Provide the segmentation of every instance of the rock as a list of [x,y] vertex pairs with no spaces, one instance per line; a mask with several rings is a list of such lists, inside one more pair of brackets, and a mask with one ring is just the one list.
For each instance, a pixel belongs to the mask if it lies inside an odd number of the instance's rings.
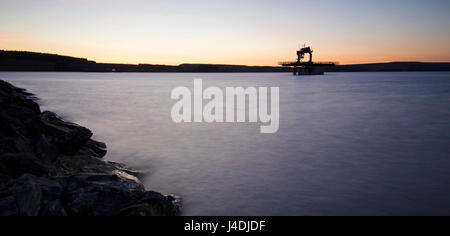
[[106,144],[91,139],[90,141],[89,139],[85,146],[93,152],[97,157],[102,158],[107,154],[107,148]]
[[52,141],[58,148],[62,153],[67,154],[75,154],[83,146],[89,141],[93,134],[90,130],[84,127],[79,126],[75,125],[65,126],[59,126],[50,122],[43,121],[46,132],[48,136],[52,137]]
[[68,215],[63,206],[60,200],[55,200],[44,206],[44,207],[41,214],[43,216],[68,216]]
[[108,215],[106,216],[118,215],[123,204],[127,203],[138,193],[146,192],[141,182],[135,177],[119,170],[111,166],[107,163],[95,157],[89,156],[60,156],[57,162],[58,169],[65,169],[63,181],[65,186],[65,193],[63,197],[63,201],[67,207],[67,213],[70,215]]
[[15,123],[16,123],[13,119],[6,114],[4,108],[2,108],[0,114],[0,129],[1,135],[2,133],[4,137],[12,137],[17,135],[17,129],[18,129]]
[[17,207],[19,211],[19,215],[24,216],[37,216],[40,210],[42,198],[42,190],[40,186],[34,179],[35,177],[29,175],[25,175],[18,179],[9,189],[13,194]]
[[26,174],[15,180],[11,187],[8,188],[12,192],[19,210],[20,215],[28,216],[43,215],[51,216],[66,215],[65,210],[62,204],[59,200],[62,196],[64,190],[62,186],[59,182],[43,177],[38,177]]
[[14,179],[19,177],[25,173],[32,174],[38,176],[43,176],[49,174],[49,168],[45,166],[42,162],[30,153],[11,153],[0,155],[0,178],[3,182],[9,179]]
[[58,182],[42,177],[40,178],[29,174],[25,174],[13,181],[8,188],[4,188],[0,197],[0,215],[11,215],[32,216],[43,215],[52,216],[67,215],[63,206],[59,200],[62,196],[63,188]]
[[121,163],[119,163],[111,161],[106,162],[113,167],[119,170],[128,174],[136,177],[139,179],[143,179],[143,178],[145,175],[145,173],[134,169],[127,166]]
[[43,113],[42,111],[41,118],[42,120],[48,122],[56,122],[54,121],[62,122],[62,119],[59,117],[53,112],[48,111],[44,111]]
[[2,97],[2,104],[7,106],[10,105],[19,105],[21,108],[26,109],[26,108],[32,110],[35,114],[39,114],[40,110],[39,105],[34,102],[30,99],[27,97],[31,95],[30,93],[23,92],[26,90],[16,88],[10,84],[4,81],[0,81],[0,97]]
[[17,207],[16,206],[16,202],[15,198],[11,195],[1,198],[0,199],[0,216],[17,216],[19,215],[19,211]]
[[144,188],[140,182],[136,178],[124,173],[106,174],[83,174],[68,179],[68,185],[66,189],[65,201],[67,205],[69,213],[73,215],[113,216],[118,215],[122,205],[131,199],[133,195],[144,191]]
[[11,153],[18,152],[17,148],[16,150],[15,140],[11,138],[4,137],[0,137],[0,155],[3,154],[7,153]]
[[7,188],[3,187],[2,188],[0,191],[0,216],[18,216],[19,214],[18,208],[16,206],[16,201],[14,197],[10,191]]
[[57,145],[62,153],[67,154],[75,154],[81,147],[87,143],[92,136],[93,135],[91,131],[89,129],[79,126],[80,127],[75,127],[59,139],[57,141]]
[[65,122],[54,113],[47,111],[41,114],[41,120],[44,126],[46,134],[53,138],[53,141],[62,153],[67,154],[74,154],[84,146],[89,141],[93,134],[90,130],[84,127],[71,123]]
[[34,147],[33,151],[35,152],[37,158],[38,158],[47,162],[51,162],[55,161],[59,154],[60,154],[58,149],[52,142],[51,138],[48,137],[44,135],[41,135],[33,139]]
[[165,196],[159,193],[150,191],[146,192],[133,201],[128,203],[125,207],[120,210],[120,215],[125,216],[178,216],[181,212],[181,202],[179,199],[172,196]]

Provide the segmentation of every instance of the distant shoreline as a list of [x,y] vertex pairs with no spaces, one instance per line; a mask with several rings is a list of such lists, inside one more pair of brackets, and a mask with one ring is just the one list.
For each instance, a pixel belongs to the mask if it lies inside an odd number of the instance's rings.
[[[83,58],[79,58],[54,54],[17,51],[8,51],[0,50],[0,71],[20,72],[157,72],[164,73],[168,72],[177,73],[231,73],[278,72],[292,72],[291,68],[276,66],[256,66],[234,65],[208,64],[182,64],[177,66],[165,65],[141,64],[127,64],[99,63]],[[326,72],[397,72],[420,71],[450,71],[450,63],[442,62],[433,63],[427,62],[389,62],[387,63],[377,63],[344,65],[339,65],[326,69]]]

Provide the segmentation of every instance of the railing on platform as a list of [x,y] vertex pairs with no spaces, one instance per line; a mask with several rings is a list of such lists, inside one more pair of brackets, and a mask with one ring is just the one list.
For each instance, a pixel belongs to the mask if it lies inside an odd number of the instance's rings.
[[289,62],[280,62],[277,64],[284,66],[309,66],[313,65],[322,66],[334,66],[340,64],[337,62],[311,62],[313,63],[307,62],[301,62],[299,63],[295,61],[296,62],[292,62],[293,61]]

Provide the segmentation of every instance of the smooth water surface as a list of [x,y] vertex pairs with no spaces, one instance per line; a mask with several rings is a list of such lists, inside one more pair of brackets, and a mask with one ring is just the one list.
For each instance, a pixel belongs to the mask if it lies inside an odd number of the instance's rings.
[[[107,143],[109,152],[106,159],[123,162],[148,173],[144,183],[148,189],[181,195],[185,201],[185,215],[377,215],[450,214],[450,72],[363,73],[330,73],[323,76],[295,77],[287,73],[190,74],[174,73],[11,73],[2,72],[0,78],[27,89],[37,95],[44,110],[55,111],[66,119],[88,127],[95,133],[95,138]],[[193,87],[193,78],[202,78],[204,86],[280,87],[280,128],[277,134],[259,134],[260,124],[239,123],[225,124],[210,124],[202,123],[174,124],[169,113],[175,101],[170,99],[171,90],[178,86]]]

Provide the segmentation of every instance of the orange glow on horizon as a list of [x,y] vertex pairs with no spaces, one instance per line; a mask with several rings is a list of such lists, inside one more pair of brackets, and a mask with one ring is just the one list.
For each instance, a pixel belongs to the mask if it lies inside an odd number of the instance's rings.
[[[238,55],[232,58],[217,58],[198,55],[191,58],[184,55],[176,59],[176,55],[155,55],[136,52],[129,52],[118,50],[104,50],[92,48],[71,48],[57,49],[49,46],[45,47],[40,47],[33,45],[24,45],[8,44],[8,42],[0,38],[1,50],[25,51],[46,53],[83,58],[101,63],[134,64],[148,64],[171,65],[177,65],[186,63],[201,64],[223,64],[238,65],[261,66],[278,66],[278,62],[283,61],[295,61],[296,57],[295,52],[295,48],[288,52],[281,52],[275,55],[264,55],[264,57],[252,58],[252,55]],[[440,55],[435,55],[431,53],[423,52],[419,55],[407,52],[397,53],[391,53],[384,55],[371,54],[371,53],[366,54],[362,51],[346,51],[347,54],[332,52],[324,52],[318,49],[314,49],[314,61],[330,61],[337,62],[341,65],[392,62],[409,62],[413,61],[422,62],[450,62],[450,56]]]
[[[259,52],[245,54],[241,53],[231,54],[221,57],[216,58],[207,51],[200,54],[191,56],[182,54],[182,55],[160,53],[156,54],[116,48],[112,49],[73,47],[69,45],[55,45],[45,44],[39,45],[32,43],[21,43],[12,41],[4,37],[0,37],[1,50],[27,51],[47,53],[84,58],[101,63],[138,64],[146,64],[177,65],[185,63],[206,64],[227,64],[257,66],[278,66],[278,62],[283,61],[293,61],[297,58],[295,52],[297,48],[293,47],[289,50],[285,50],[269,54],[257,53]],[[383,52],[380,56],[375,49],[336,50],[324,51],[327,49],[313,48],[314,52],[314,61],[332,61],[337,62],[341,65],[350,64],[381,63],[385,62],[406,61],[435,62],[450,62],[450,50],[443,54],[432,53],[426,50],[407,51],[392,51],[388,53]]]

